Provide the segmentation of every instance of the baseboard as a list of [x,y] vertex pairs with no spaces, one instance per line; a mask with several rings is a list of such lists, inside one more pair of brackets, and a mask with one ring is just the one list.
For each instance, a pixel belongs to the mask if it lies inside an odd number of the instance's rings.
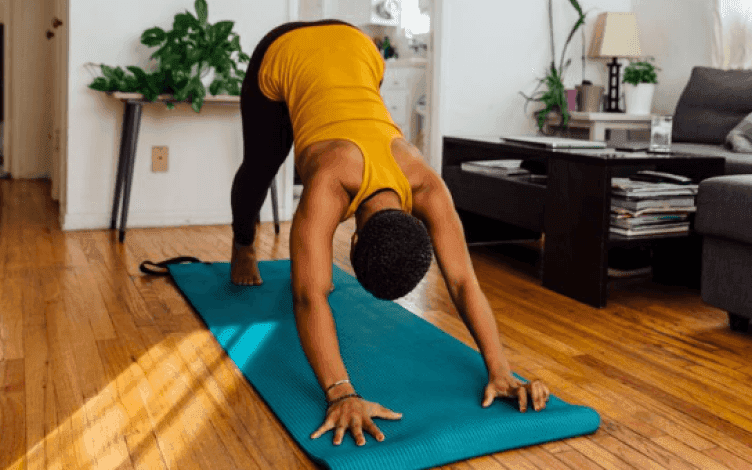
[[[228,212],[219,213],[215,212],[177,213],[133,213],[128,215],[127,228],[168,227],[195,225],[229,225],[232,221],[232,215]],[[68,213],[61,216],[61,226],[64,231],[109,229],[111,213]],[[261,211],[260,218],[262,222],[273,222],[273,215],[271,209]],[[280,208],[280,221],[286,221],[291,218],[286,216],[286,211]]]

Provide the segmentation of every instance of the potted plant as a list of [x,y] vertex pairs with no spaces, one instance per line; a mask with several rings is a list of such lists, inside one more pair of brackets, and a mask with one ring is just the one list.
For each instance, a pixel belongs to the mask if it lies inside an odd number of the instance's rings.
[[[222,21],[215,24],[208,23],[208,8],[206,0],[195,0],[196,15],[188,11],[175,15],[172,30],[168,31],[155,27],[142,32],[141,42],[148,47],[159,47],[150,57],[156,60],[156,70],[149,72],[135,66],[126,67],[127,71],[121,68],[99,64],[103,76],[98,77],[88,86],[94,90],[106,92],[120,91],[141,93],[149,101],[154,101],[162,93],[172,94],[175,101],[191,101],[194,112],[199,112],[203,104],[207,91],[212,95],[225,94],[239,96],[246,69],[240,64],[250,62],[250,57],[242,51],[239,35],[233,32],[234,21]],[[167,101],[167,107],[173,110],[174,104]]]
[[654,59],[649,57],[647,60],[637,61],[635,62],[631,61],[624,71],[623,83],[625,84],[625,96],[626,112],[630,114],[650,114],[655,87],[657,83],[657,75],[656,71],[660,69],[653,65]]
[[[552,56],[552,60],[547,73],[545,77],[539,80],[538,85],[532,95],[528,96],[521,92],[520,93],[526,100],[526,106],[532,101],[543,103],[545,107],[535,112],[539,129],[542,131],[549,113],[554,112],[561,114],[561,127],[566,128],[570,119],[565,88],[563,82],[563,76],[572,59],[566,59],[567,48],[578,29],[584,25],[586,16],[577,0],[568,0],[578,14],[578,18],[571,30],[563,47],[558,67],[555,61],[555,51],[553,23],[552,0],[548,0],[548,7]],[[542,86],[546,86],[546,90],[538,90]]]

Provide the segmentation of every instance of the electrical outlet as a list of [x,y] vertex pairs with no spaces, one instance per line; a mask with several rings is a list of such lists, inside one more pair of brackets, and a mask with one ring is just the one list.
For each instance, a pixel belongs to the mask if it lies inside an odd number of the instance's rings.
[[152,172],[168,172],[168,146],[152,146]]

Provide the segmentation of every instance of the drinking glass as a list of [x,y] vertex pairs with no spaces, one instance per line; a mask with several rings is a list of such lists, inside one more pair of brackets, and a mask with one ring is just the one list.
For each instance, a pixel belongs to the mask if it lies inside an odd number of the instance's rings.
[[651,124],[650,142],[649,149],[650,152],[659,152],[666,153],[670,152],[671,148],[672,122],[672,116],[657,115],[652,117]]

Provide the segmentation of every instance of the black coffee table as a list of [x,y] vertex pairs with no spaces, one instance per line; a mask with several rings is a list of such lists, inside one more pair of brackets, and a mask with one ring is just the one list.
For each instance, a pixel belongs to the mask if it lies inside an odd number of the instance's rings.
[[[490,159],[535,159],[545,162],[548,177],[544,191],[543,226],[541,231],[545,233],[545,245],[542,275],[543,286],[589,305],[600,308],[606,305],[608,290],[608,250],[619,245],[625,247],[665,240],[661,250],[670,250],[674,246],[673,259],[696,259],[699,267],[699,242],[686,243],[696,234],[672,234],[635,238],[626,237],[610,233],[611,177],[624,176],[640,169],[653,169],[691,177],[695,183],[707,178],[724,174],[725,158],[676,153],[656,154],[594,150],[552,150],[530,145],[507,142],[498,137],[454,136],[443,138],[442,174],[452,194],[458,209],[471,212],[479,211],[477,202],[489,188],[489,178],[484,175],[460,174],[459,165],[464,161]],[[490,197],[486,204],[505,204],[506,200]],[[474,187],[480,188],[473,194]]]

